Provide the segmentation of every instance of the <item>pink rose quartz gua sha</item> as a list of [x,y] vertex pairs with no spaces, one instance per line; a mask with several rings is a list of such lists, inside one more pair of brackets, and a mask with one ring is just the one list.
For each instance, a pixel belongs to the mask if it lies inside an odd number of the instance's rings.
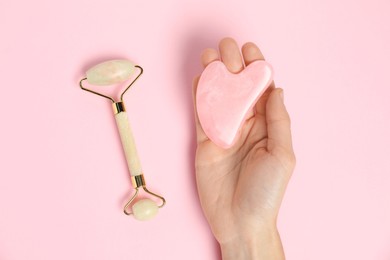
[[205,133],[211,141],[222,148],[227,149],[233,146],[237,139],[239,130],[244,122],[248,113],[254,106],[260,97],[271,83],[273,79],[273,71],[270,64],[263,60],[259,60],[253,62],[242,71],[236,74],[229,72],[223,62],[219,61],[215,61],[209,64],[202,73],[198,83],[196,95],[196,103],[197,111],[200,123]]
[[[152,218],[158,213],[158,209],[164,206],[166,201],[163,197],[152,192],[147,189],[140,162],[137,152],[134,139],[131,130],[123,100],[123,97],[126,92],[141,75],[143,73],[143,69],[139,66],[127,60],[110,60],[99,64],[89,69],[86,73],[86,78],[83,78],[80,82],[80,87],[84,90],[106,98],[112,101],[115,117],[123,148],[129,171],[131,175],[131,179],[135,192],[133,195],[124,207],[124,212],[127,216],[132,214],[137,220],[148,220]],[[116,101],[111,97],[86,88],[82,85],[85,80],[90,84],[98,86],[105,86],[123,82],[130,79],[136,69],[140,72],[121,94],[120,101]],[[144,198],[137,201],[135,199],[139,192],[140,186],[148,194],[161,200],[161,204],[157,205],[155,201],[148,198]],[[131,211],[128,210],[131,205]]]

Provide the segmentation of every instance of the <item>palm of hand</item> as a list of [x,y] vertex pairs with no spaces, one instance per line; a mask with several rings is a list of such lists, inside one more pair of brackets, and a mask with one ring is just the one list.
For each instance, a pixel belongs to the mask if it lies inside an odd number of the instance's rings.
[[[219,242],[232,240],[245,233],[246,229],[259,230],[263,224],[276,220],[281,201],[294,164],[293,154],[288,147],[278,147],[278,142],[269,136],[267,122],[266,105],[271,94],[274,90],[274,86],[271,86],[262,97],[254,109],[254,113],[249,115],[240,132],[239,137],[234,146],[226,150],[218,147],[206,137],[197,120],[198,145],[196,155],[196,169],[198,189],[202,207],[214,234]],[[234,61],[238,64],[241,60],[231,54],[238,51],[231,39],[226,39],[220,45],[222,59],[228,68],[234,67]],[[263,59],[261,52],[253,52],[254,45],[248,44],[243,47],[244,60],[247,64],[254,60]],[[213,50],[207,50],[202,57],[204,66],[219,57]],[[230,59],[225,56],[230,53]],[[195,82],[195,92],[197,82]]]

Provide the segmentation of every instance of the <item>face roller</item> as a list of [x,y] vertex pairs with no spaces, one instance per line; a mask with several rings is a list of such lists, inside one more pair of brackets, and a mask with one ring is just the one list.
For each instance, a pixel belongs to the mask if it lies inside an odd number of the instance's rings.
[[[158,213],[158,209],[164,206],[166,202],[163,197],[152,192],[147,189],[140,162],[137,152],[135,143],[127,116],[123,100],[123,96],[127,91],[141,75],[143,71],[142,67],[138,66],[127,60],[110,60],[94,66],[86,72],[86,77],[81,80],[79,84],[81,89],[106,98],[112,101],[116,122],[119,132],[129,171],[130,171],[132,184],[135,190],[134,194],[126,204],[124,207],[124,212],[127,216],[132,214],[137,220],[148,220],[152,218]],[[138,74],[135,78],[120,95],[120,101],[116,101],[111,97],[86,88],[82,85],[85,80],[92,85],[101,86],[105,86],[123,82],[130,79],[136,70],[138,70]],[[162,201],[159,206],[154,200],[148,199],[141,199],[135,202],[135,199],[139,193],[140,186],[148,194]],[[131,212],[129,209],[131,206]]]

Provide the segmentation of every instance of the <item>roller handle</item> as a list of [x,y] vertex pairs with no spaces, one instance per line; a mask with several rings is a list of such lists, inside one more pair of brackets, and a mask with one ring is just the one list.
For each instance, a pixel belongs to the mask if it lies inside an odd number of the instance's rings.
[[123,148],[128,166],[131,176],[137,176],[142,174],[142,169],[140,161],[138,155],[135,143],[130,126],[127,115],[126,111],[121,111],[115,115],[116,122],[120,136]]

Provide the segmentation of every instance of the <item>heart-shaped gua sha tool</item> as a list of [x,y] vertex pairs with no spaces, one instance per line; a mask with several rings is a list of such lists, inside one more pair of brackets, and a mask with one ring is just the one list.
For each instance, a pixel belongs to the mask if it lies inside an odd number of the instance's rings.
[[248,113],[253,107],[257,101],[271,83],[273,79],[273,70],[270,64],[262,60],[258,60],[250,64],[241,72],[236,74],[229,72],[223,62],[219,61],[214,61],[207,66],[201,75],[198,84],[196,95],[196,103],[197,111],[200,123],[205,133],[212,142],[225,149],[230,148],[235,143],[240,129],[245,120]]

